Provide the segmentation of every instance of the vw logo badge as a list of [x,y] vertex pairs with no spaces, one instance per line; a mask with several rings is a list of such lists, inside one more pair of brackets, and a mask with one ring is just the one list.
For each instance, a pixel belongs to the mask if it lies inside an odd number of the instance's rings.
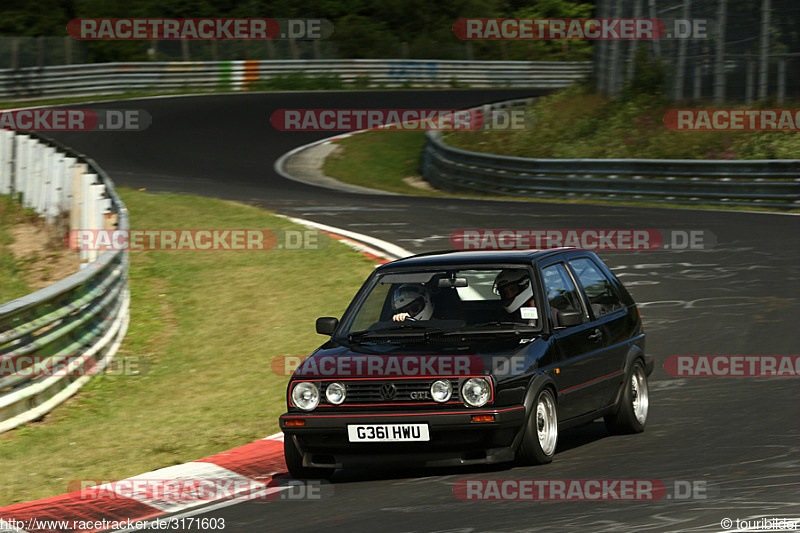
[[397,393],[397,389],[394,384],[388,383],[381,385],[379,392],[380,396],[383,400],[390,400],[394,399]]

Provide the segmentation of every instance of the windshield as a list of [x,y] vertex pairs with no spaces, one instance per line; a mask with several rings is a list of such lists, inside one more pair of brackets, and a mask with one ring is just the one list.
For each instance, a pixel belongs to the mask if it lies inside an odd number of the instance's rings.
[[484,333],[503,330],[535,331],[541,328],[541,316],[536,305],[537,298],[529,270],[521,267],[509,269],[496,268],[474,269],[458,269],[422,272],[388,273],[376,278],[367,295],[351,314],[352,320],[345,319],[345,324],[349,324],[344,333],[351,337],[358,335],[363,336],[378,333],[382,335],[413,335],[427,332],[450,333]]

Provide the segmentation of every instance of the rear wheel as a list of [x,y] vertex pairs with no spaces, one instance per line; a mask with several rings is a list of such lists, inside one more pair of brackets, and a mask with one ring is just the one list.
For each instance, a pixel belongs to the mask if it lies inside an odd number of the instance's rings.
[[646,375],[643,364],[637,360],[627,381],[616,414],[604,416],[605,424],[610,433],[622,434],[643,432],[646,424],[649,408],[649,389]]
[[305,467],[302,463],[302,455],[297,448],[292,437],[288,435],[284,435],[284,456],[286,465],[291,476],[297,479],[327,479],[332,477],[335,469],[331,468]]
[[551,389],[543,388],[538,391],[533,409],[527,424],[521,445],[518,451],[518,460],[524,464],[545,464],[551,462],[555,453],[558,435],[558,421],[556,403]]

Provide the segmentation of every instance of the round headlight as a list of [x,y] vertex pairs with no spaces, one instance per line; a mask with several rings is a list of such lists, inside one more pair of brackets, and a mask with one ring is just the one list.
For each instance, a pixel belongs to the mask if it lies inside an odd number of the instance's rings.
[[468,406],[477,407],[483,406],[489,400],[490,390],[489,382],[484,378],[470,378],[463,383],[461,390],[462,399]]
[[292,391],[292,398],[294,405],[303,410],[310,411],[314,409],[318,406],[320,398],[319,390],[315,384],[306,382],[299,382],[294,387]]
[[331,404],[338,405],[344,402],[346,395],[346,389],[344,384],[338,382],[334,382],[327,385],[325,392],[326,398]]
[[431,386],[430,390],[432,398],[437,402],[443,403],[448,401],[451,398],[453,389],[451,384],[449,380],[436,380]]

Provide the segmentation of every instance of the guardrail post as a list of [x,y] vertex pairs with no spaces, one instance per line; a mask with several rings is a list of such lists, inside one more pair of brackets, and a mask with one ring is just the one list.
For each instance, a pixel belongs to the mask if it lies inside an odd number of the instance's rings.
[[[70,211],[70,230],[76,230],[85,229],[82,225],[83,219],[84,203],[83,186],[82,188],[83,177],[88,171],[88,166],[84,163],[78,163],[73,165],[71,178],[72,184],[72,203]],[[87,255],[85,251],[80,251],[80,259],[82,267]]]
[[6,130],[0,130],[0,194],[4,194],[9,195],[13,194],[13,183],[12,179],[13,165],[13,154],[14,132]]
[[[82,206],[79,229],[90,230],[95,230],[99,228],[94,227],[95,215],[95,205],[93,199],[91,188],[97,178],[97,174],[88,173],[81,175],[80,189],[80,193],[82,200]],[[97,252],[94,250],[81,250],[81,268],[83,268],[96,259]]]

